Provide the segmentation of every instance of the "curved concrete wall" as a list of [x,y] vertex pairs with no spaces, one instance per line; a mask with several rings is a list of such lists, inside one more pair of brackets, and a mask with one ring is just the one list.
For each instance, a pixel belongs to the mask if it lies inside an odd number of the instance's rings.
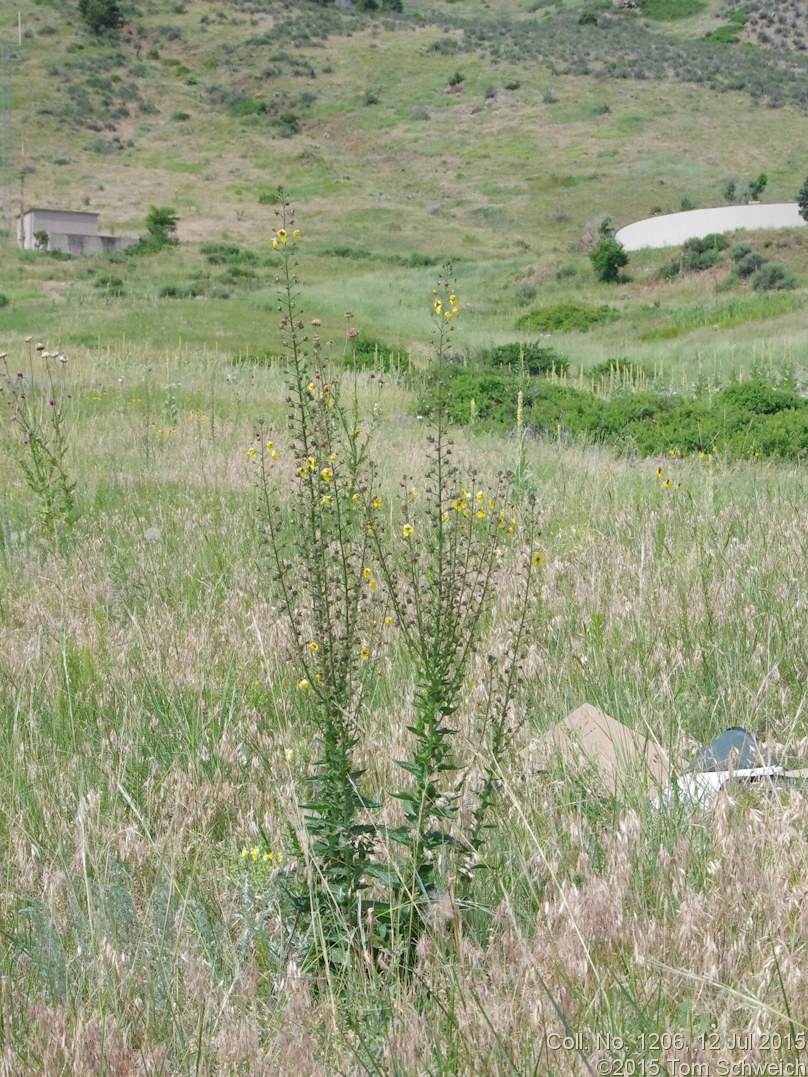
[[728,232],[740,229],[750,230],[805,226],[806,222],[800,216],[796,202],[780,204],[755,204],[692,210],[673,214],[656,216],[627,225],[616,233],[616,237],[628,252],[647,248],[659,248],[679,246],[689,238],[701,238],[712,233]]

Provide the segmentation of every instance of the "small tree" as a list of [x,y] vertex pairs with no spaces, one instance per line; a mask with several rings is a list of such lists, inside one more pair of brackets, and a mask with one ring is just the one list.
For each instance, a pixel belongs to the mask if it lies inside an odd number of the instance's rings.
[[797,196],[797,204],[799,209],[799,213],[802,218],[808,222],[808,178],[806,178]]
[[754,180],[750,181],[749,188],[749,195],[751,200],[758,201],[767,185],[768,179],[766,173],[762,173]]
[[619,278],[619,270],[628,264],[629,259],[622,243],[612,238],[604,238],[588,253],[598,280],[603,283],[616,283]]
[[166,247],[176,245],[179,241],[176,234],[178,223],[178,215],[172,208],[166,207],[159,208],[152,206],[145,220],[147,235],[141,237],[137,246],[129,249],[141,253],[149,253],[161,250]]
[[79,12],[89,28],[93,33],[100,34],[108,30],[118,29],[123,23],[123,17],[117,0],[79,0],[78,5]]

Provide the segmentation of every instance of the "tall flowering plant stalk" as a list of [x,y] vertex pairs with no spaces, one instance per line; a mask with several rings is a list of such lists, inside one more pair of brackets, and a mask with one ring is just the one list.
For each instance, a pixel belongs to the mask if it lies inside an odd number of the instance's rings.
[[[28,377],[21,371],[11,374],[6,353],[0,353],[5,377],[4,387],[10,410],[9,418],[12,430],[16,430],[19,443],[18,461],[27,485],[39,501],[38,519],[45,534],[52,542],[57,543],[65,530],[71,527],[79,515],[75,497],[76,483],[70,477],[68,462],[69,447],[63,412],[56,390],[52,364],[64,365],[68,360],[58,352],[49,352],[43,344],[33,345],[30,336],[26,341],[28,349]],[[34,372],[34,355],[43,362],[44,385],[38,388]]]
[[[518,655],[529,623],[530,597],[541,556],[534,547],[533,506],[521,522],[513,515],[509,476],[502,475],[487,489],[474,471],[464,482],[454,462],[442,373],[450,334],[460,313],[448,266],[432,296],[436,349],[429,440],[429,463],[421,490],[404,475],[397,504],[385,504],[355,397],[346,401],[339,381],[322,361],[318,333],[309,340],[301,315],[295,251],[300,236],[287,203],[280,205],[272,244],[279,256],[279,314],[290,378],[288,405],[292,439],[291,508],[278,506],[274,473],[279,454],[262,429],[250,454],[259,463],[262,510],[270,562],[291,634],[297,668],[295,694],[301,717],[315,729],[320,748],[305,805],[305,834],[293,836],[297,862],[306,866],[299,889],[290,894],[315,964],[329,973],[349,965],[412,968],[419,936],[433,920],[431,910],[445,892],[456,894],[473,879],[501,776],[501,765],[514,731],[512,702],[518,681]],[[401,825],[383,826],[375,813],[382,806],[361,793],[362,772],[353,763],[366,706],[374,647],[388,625],[398,633],[417,682],[408,725],[412,751],[398,763],[408,780],[390,792],[403,811]],[[484,666],[471,753],[455,725],[466,694],[475,656],[483,644],[497,593],[506,577],[521,579],[509,646]],[[507,564],[507,546],[516,543],[525,564],[518,570]],[[476,787],[467,805],[460,796],[476,773]]]
[[[474,471],[463,479],[454,461],[448,420],[447,393],[442,377],[448,342],[460,312],[448,264],[433,293],[435,356],[429,424],[429,463],[422,497],[405,480],[399,505],[386,514],[379,496],[365,496],[373,551],[405,648],[416,671],[411,755],[398,763],[410,781],[394,794],[403,809],[404,824],[385,832],[404,849],[404,861],[399,863],[396,900],[399,934],[406,960],[411,960],[417,940],[440,894],[458,890],[458,876],[467,880],[481,850],[504,755],[514,731],[512,703],[518,680],[518,658],[527,630],[533,585],[543,557],[535,547],[535,507],[531,502],[522,522],[513,515],[509,476],[501,473],[493,487],[486,488]],[[470,815],[459,818],[459,797],[473,767],[455,725],[476,651],[482,646],[495,597],[514,568],[506,565],[505,550],[517,538],[530,551],[521,571],[518,607],[506,653],[489,659],[474,739],[481,749],[482,777]]]
[[278,452],[262,433],[260,454],[250,451],[259,460],[262,517],[279,597],[291,631],[298,671],[295,692],[299,713],[315,728],[320,752],[311,781],[311,795],[305,804],[308,848],[296,842],[300,861],[307,863],[306,882],[293,900],[310,930],[309,940],[321,965],[344,965],[353,947],[359,907],[358,896],[368,885],[365,874],[375,828],[360,819],[373,805],[358,791],[361,774],[354,766],[354,753],[369,671],[374,628],[375,586],[368,566],[370,538],[364,516],[362,472],[366,469],[368,437],[360,425],[357,404],[343,401],[340,383],[323,361],[315,318],[310,341],[301,314],[295,252],[300,237],[288,203],[280,205],[273,243],[281,264],[278,278],[280,326],[290,374],[288,403],[294,461],[291,489],[292,513],[279,506],[271,493]]

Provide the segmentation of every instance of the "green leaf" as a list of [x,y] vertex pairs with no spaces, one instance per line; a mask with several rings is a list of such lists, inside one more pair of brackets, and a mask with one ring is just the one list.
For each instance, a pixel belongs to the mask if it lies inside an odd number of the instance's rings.
[[377,880],[388,886],[392,887],[401,883],[401,878],[400,874],[396,869],[380,863],[371,863],[364,865],[363,870],[364,875]]

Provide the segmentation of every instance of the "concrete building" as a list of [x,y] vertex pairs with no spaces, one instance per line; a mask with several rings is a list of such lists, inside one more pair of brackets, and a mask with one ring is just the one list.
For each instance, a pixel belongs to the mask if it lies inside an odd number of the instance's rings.
[[98,213],[33,208],[24,214],[18,236],[24,249],[60,251],[75,256],[82,256],[124,249],[138,242],[137,238],[104,236],[98,234]]

